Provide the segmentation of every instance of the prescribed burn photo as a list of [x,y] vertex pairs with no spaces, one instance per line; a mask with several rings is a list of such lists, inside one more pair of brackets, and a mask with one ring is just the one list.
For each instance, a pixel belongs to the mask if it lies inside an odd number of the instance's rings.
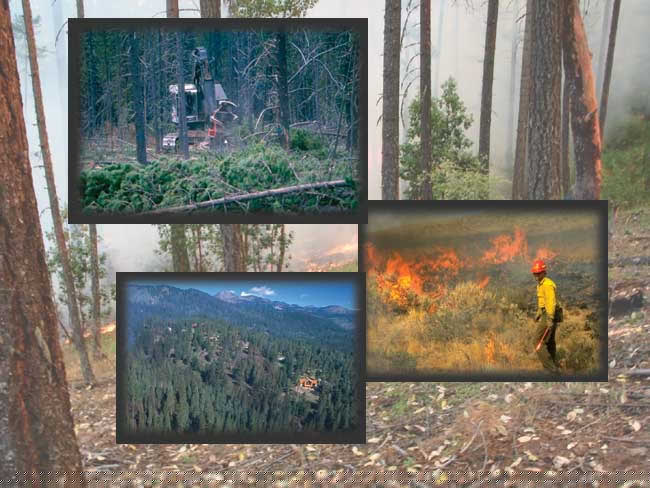
[[367,276],[368,331],[367,366],[369,376],[468,372],[485,373],[542,373],[552,375],[590,375],[598,369],[601,343],[600,320],[604,306],[598,272],[602,257],[599,248],[597,215],[592,212],[487,211],[423,212],[411,215],[376,212],[370,216],[364,253]]

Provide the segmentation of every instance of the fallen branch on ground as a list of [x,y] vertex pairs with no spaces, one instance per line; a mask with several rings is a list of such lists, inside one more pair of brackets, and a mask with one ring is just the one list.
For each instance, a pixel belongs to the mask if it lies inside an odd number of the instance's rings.
[[157,209],[155,210],[140,213],[140,215],[155,215],[173,212],[181,212],[210,207],[230,203],[262,198],[269,196],[274,196],[320,188],[345,186],[349,184],[344,180],[334,180],[325,182],[302,184],[293,186],[274,189],[240,195],[236,195],[187,205]]

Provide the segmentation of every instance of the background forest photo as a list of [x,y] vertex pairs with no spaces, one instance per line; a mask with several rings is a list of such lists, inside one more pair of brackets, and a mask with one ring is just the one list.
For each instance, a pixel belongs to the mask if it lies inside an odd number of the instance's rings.
[[319,438],[334,442],[362,440],[359,369],[361,363],[356,346],[361,323],[357,306],[357,287],[351,275],[338,275],[325,281],[272,278],[237,280],[207,275],[184,280],[178,277],[147,279],[135,274],[119,282],[118,301],[122,311],[117,321],[120,332],[118,378],[118,438],[125,440],[207,441],[214,442],[253,440],[311,439]]
[[313,214],[353,211],[358,205],[361,181],[359,139],[362,28],[339,30],[296,23],[259,24],[260,29],[229,23],[218,26],[220,30],[190,30],[190,26],[155,23],[148,29],[132,31],[128,26],[112,28],[87,22],[73,24],[79,28],[79,145],[81,206],[85,214],[127,214],[174,209],[175,214],[204,208],[201,212]]

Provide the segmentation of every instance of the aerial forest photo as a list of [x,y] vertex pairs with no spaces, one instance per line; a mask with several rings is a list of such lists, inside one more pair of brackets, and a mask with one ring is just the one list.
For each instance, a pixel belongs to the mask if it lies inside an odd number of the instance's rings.
[[71,131],[79,133],[78,152],[71,148],[71,160],[78,163],[78,195],[83,216],[161,216],[266,214],[273,215],[337,215],[355,213],[363,191],[362,155],[360,151],[360,99],[363,95],[361,50],[366,33],[360,22],[343,21],[343,26],[331,27],[321,22],[318,29],[303,21],[276,21],[253,24],[201,24],[152,22],[150,27],[134,30],[131,23],[115,27],[87,20],[72,23],[71,37],[78,28],[78,119],[71,118]]
[[233,279],[206,274],[185,279],[170,274],[148,279],[129,273],[118,294],[119,307],[124,307],[118,322],[122,364],[118,366],[118,384],[123,388],[117,403],[124,405],[121,416],[118,412],[119,436],[131,440],[200,441],[215,442],[257,440],[275,441],[326,439],[330,442],[363,441],[359,368],[361,361],[356,350],[360,322],[357,301],[358,279],[352,274],[339,274],[332,279],[262,278]]
[[603,240],[605,205],[592,209],[569,207],[550,209],[518,210],[474,208],[440,209],[424,208],[372,209],[367,228],[364,265],[368,275],[368,328],[367,365],[369,377],[427,377],[460,374],[464,379],[492,375],[513,376],[526,374],[548,379],[593,376],[605,366],[601,361],[605,327],[606,279],[602,272],[605,259]]

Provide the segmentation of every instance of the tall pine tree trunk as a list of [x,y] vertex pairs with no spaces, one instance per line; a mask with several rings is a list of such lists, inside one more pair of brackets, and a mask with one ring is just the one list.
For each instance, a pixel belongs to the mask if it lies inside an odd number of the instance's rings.
[[178,0],[166,0],[166,16],[169,18],[179,18],[179,13]]
[[596,76],[596,88],[597,98],[600,99],[602,91],[601,92],[605,70],[607,50],[607,44],[612,12],[612,0],[606,0],[603,9],[603,19],[601,31],[600,44]]
[[560,197],[560,158],[561,112],[560,108],[561,94],[561,79],[562,59],[560,34],[561,30],[560,7],[561,0],[538,0],[533,19],[533,36],[535,40],[532,55],[532,88],[530,94],[532,101],[528,130],[526,164],[528,179],[527,199],[535,200],[556,199]]
[[600,198],[601,174],[601,141],[598,114],[598,105],[595,92],[595,86],[589,48],[583,22],[579,8],[578,0],[567,0],[563,5],[563,32],[564,64],[565,74],[568,78],[571,116],[571,127],[573,132],[576,179],[574,194],[574,199],[590,199],[595,200]]
[[508,165],[514,165],[514,125],[515,103],[516,80],[518,49],[518,42],[519,38],[518,34],[517,17],[519,9],[519,1],[515,0],[513,10],[514,10],[511,43],[511,56],[509,94],[507,135],[506,154],[506,161]]
[[483,72],[479,143],[479,158],[486,169],[489,168],[490,146],[490,136],[492,105],[492,91],[494,72],[494,63],[496,40],[498,13],[498,0],[489,0],[483,66]]
[[608,97],[611,79],[614,53],[616,41],[618,21],[620,10],[621,0],[614,0],[614,4],[611,19],[611,27],[609,33],[609,38],[605,68],[600,101],[599,119],[601,139],[604,143],[605,123],[607,112]]
[[220,224],[220,230],[222,235],[224,264],[224,271],[231,272],[247,271],[244,260],[244,253],[242,247],[242,239],[241,224]]
[[421,0],[420,7],[420,100],[421,107],[420,138],[420,179],[416,186],[417,190],[414,199],[430,200],[433,198],[431,180],[432,163],[431,118],[431,15],[430,11],[431,0]]
[[442,52],[442,44],[445,12],[446,8],[446,0],[440,0],[440,8],[438,20],[437,38],[437,42],[435,47],[437,52],[433,84],[432,88],[434,97],[438,98],[440,84],[439,79],[441,66]]
[[176,32],[176,74],[178,91],[178,108],[177,112],[178,118],[178,139],[177,150],[182,159],[186,160],[189,159],[189,154],[188,131],[186,112],[186,102],[184,84],[185,86],[183,65],[182,32]]
[[[226,237],[230,240],[236,240],[234,236],[240,236],[237,242],[242,243],[241,234],[242,236],[241,224],[220,224],[224,248],[224,264],[227,271],[245,271],[245,260],[246,248],[242,249],[243,244],[233,247],[226,244]],[[221,17],[220,0],[201,0],[200,6],[202,18],[217,17]],[[285,86],[287,86],[286,79],[286,36],[285,39],[285,67],[284,76]],[[288,92],[287,90],[286,111],[288,115]],[[288,123],[287,121],[286,130],[288,136]],[[234,268],[230,270],[229,266]]]
[[[9,2],[1,2],[0,7],[0,96],[0,140],[3,146],[0,154],[0,478],[10,486],[56,486],[86,487],[81,458],[75,434],[63,359],[58,334],[58,323],[53,300],[33,182],[16,59]],[[31,13],[27,4],[24,20],[31,27]]]
[[202,18],[221,18],[221,0],[200,0],[200,10]]
[[190,266],[187,248],[186,231],[186,224],[170,224],[170,239],[172,251],[172,255],[173,271],[178,272],[190,272]]
[[384,31],[383,80],[382,114],[382,200],[399,200],[399,88],[401,7],[400,2],[386,0],[385,5]]
[[99,285],[99,268],[98,245],[97,229],[96,224],[89,224],[89,232],[91,256],[91,279],[92,301],[93,332],[94,342],[94,355],[96,359],[106,357],[101,350],[100,334],[101,334],[100,328],[101,324],[100,318],[101,312],[101,303]]
[[72,327],[74,344],[79,356],[81,368],[85,383],[89,385],[94,384],[95,380],[83,338],[78,304],[73,275],[64,234],[53,172],[53,166],[46,126],[36,48],[30,5],[28,0],[23,0],[23,9],[32,80],[32,84],[41,151],[47,186],[50,208],[59,255],[62,263],[67,300],[68,311]]
[[534,20],[535,10],[535,0],[528,0],[527,2],[521,74],[518,117],[514,168],[513,173],[513,177],[512,200],[518,200],[525,199],[527,192],[526,158],[527,144],[528,119],[530,108],[530,96],[532,80],[531,75],[532,58],[532,53],[534,41],[534,32],[532,28]]
[[147,164],[145,124],[143,85],[140,73],[140,52],[139,33],[136,31],[130,34],[130,52],[131,80],[133,103],[135,111],[135,121],[137,161],[141,164]]

